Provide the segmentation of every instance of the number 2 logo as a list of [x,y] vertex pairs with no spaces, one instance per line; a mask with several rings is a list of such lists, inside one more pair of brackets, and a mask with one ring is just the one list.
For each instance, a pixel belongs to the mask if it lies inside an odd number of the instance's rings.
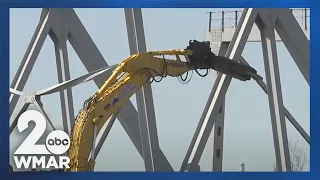
[[40,155],[51,154],[47,149],[45,145],[41,144],[36,144],[36,143],[40,138],[42,136],[46,129],[46,120],[44,116],[39,112],[34,110],[30,110],[21,114],[20,118],[19,116],[17,127],[19,132],[22,132],[29,127],[28,123],[32,121],[36,123],[35,127],[32,131],[22,143],[14,153],[15,154],[26,155],[24,154],[35,155],[35,154]]

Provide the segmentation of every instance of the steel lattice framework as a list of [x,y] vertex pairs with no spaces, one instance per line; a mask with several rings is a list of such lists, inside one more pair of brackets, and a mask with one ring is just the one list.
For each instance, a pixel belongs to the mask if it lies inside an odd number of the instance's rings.
[[[10,113],[12,114],[20,97],[25,98],[25,103],[17,115],[10,117],[10,134],[16,126],[18,117],[32,104],[36,105],[41,112],[47,115],[40,100],[41,96],[59,92],[60,94],[64,130],[70,133],[74,119],[75,119],[71,87],[92,80],[99,88],[105,81],[105,77],[111,74],[116,65],[109,66],[101,54],[73,9],[43,9],[38,25],[11,85],[10,92]],[[262,45],[266,76],[266,83],[259,79],[255,79],[260,86],[268,95],[277,166],[279,171],[290,171],[291,167],[289,154],[287,133],[285,121],[285,116],[289,120],[306,141],[310,144],[310,137],[283,105],[278,63],[275,29],[290,53],[306,81],[310,84],[310,42],[289,9],[263,9],[247,8],[243,12],[238,24],[230,41],[221,42],[218,54],[247,63],[242,56],[242,52],[247,41],[254,23],[258,26]],[[155,122],[155,115],[151,87],[148,83],[136,93],[137,103],[137,110],[130,101],[125,105],[118,114],[114,114],[97,136],[95,146],[91,152],[96,158],[114,122],[117,117],[123,127],[143,159],[146,171],[174,171],[160,148]],[[186,155],[179,171],[200,171],[199,162],[205,146],[213,127],[215,127],[214,142],[214,148],[213,171],[222,171],[224,109],[224,101],[226,93],[232,78],[224,74],[218,74]],[[47,34],[54,40],[59,84],[40,91],[29,93],[22,92],[34,65]],[[146,47],[141,9],[124,9],[130,50],[130,54],[145,52]],[[70,79],[69,66],[67,52],[67,41],[69,41],[85,67],[89,73],[75,79]],[[49,123],[54,128],[48,116],[46,116]]]

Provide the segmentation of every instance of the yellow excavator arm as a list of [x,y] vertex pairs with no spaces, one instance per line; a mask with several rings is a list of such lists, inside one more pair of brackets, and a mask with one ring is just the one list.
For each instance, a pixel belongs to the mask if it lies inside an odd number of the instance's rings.
[[[245,81],[251,78],[250,73],[257,73],[254,69],[236,61],[232,61],[224,57],[220,57],[216,56],[212,53],[208,42],[189,41],[189,45],[186,49],[162,51],[154,51],[138,54],[134,54],[120,63],[113,73],[100,89],[91,97],[87,100],[77,116],[74,125],[71,137],[71,145],[68,153],[70,160],[70,168],[65,171],[93,171],[95,162],[90,156],[95,139],[102,127],[113,114],[119,111],[122,106],[126,103],[133,94],[152,79],[156,77],[163,77],[167,76],[178,77],[191,70],[204,69],[213,69],[230,75],[238,79]],[[164,58],[169,55],[176,57],[173,59]],[[185,61],[182,61],[180,57],[184,57]]]

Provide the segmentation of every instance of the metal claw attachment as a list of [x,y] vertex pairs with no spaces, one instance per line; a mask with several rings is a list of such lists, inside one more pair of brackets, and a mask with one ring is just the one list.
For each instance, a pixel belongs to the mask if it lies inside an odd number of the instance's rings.
[[189,41],[189,47],[188,45],[186,49],[194,51],[193,52],[191,56],[189,56],[189,63],[196,69],[213,69],[219,72],[232,76],[232,77],[243,81],[250,80],[252,76],[252,74],[257,74],[257,71],[253,68],[245,64],[230,59],[226,57],[221,56],[217,56],[213,53],[212,52],[210,46],[210,42],[207,41],[201,42],[194,40],[193,41]]
[[229,58],[220,56],[215,56],[215,57],[213,60],[213,69],[214,69],[219,72],[232,76],[232,77],[242,81],[250,80],[252,78],[252,74],[257,74],[257,71],[253,68],[247,65],[234,60],[230,60]]
[[208,69],[212,68],[212,64],[211,59],[215,56],[212,52],[210,46],[210,42],[207,41],[201,42],[195,40],[191,41],[191,39],[189,42],[189,46],[187,46],[186,50],[192,50],[193,54],[189,56],[189,63],[196,69]]

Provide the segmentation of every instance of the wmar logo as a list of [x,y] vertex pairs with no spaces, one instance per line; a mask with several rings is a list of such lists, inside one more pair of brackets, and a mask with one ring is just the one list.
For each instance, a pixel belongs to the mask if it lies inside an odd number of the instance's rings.
[[[68,156],[60,156],[69,150],[70,144],[70,139],[67,133],[63,131],[59,130],[52,131],[46,138],[46,144],[36,144],[36,143],[44,133],[46,129],[46,120],[44,116],[40,112],[33,110],[28,110],[19,117],[17,127],[19,132],[22,132],[28,128],[28,123],[32,121],[36,124],[33,130],[22,143],[14,153],[13,157],[17,168],[19,169],[23,167],[36,169],[34,168],[40,167],[43,169],[47,169],[54,168],[58,169],[65,168],[69,168],[69,164],[70,160]],[[58,159],[54,156],[58,155]]]

